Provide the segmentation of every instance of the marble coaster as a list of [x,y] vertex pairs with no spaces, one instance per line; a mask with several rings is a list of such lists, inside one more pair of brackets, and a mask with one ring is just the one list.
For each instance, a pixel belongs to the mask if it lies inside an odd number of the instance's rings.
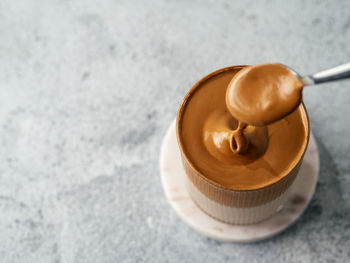
[[310,133],[310,139],[308,148],[306,152],[298,175],[292,187],[290,196],[284,207],[278,213],[263,221],[255,224],[247,225],[232,225],[221,222],[207,215],[193,202],[188,193],[186,187],[186,175],[182,165],[180,151],[177,142],[175,121],[173,121],[168,130],[163,140],[160,155],[160,167],[162,184],[167,198],[176,213],[191,227],[202,234],[217,240],[228,242],[252,242],[265,239],[274,235],[284,230],[299,218],[309,203],[313,195],[318,178],[319,164],[319,160],[317,146],[314,137]]

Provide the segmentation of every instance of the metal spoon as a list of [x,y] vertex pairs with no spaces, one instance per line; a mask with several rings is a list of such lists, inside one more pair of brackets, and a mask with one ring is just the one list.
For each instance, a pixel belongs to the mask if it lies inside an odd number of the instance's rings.
[[299,78],[304,85],[305,86],[318,84],[339,80],[350,78],[350,63],[347,63],[342,65],[332,68],[315,73],[311,75],[303,76],[299,75],[297,72],[290,68],[286,66],[288,68]]

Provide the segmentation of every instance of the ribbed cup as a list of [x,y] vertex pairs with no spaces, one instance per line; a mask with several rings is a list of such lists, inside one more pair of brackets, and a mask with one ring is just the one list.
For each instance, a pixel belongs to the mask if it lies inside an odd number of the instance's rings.
[[[270,216],[276,212],[282,207],[286,200],[290,189],[298,173],[303,157],[303,153],[291,171],[274,184],[259,189],[251,190],[234,190],[223,187],[207,179],[205,175],[198,171],[191,162],[183,149],[179,122],[180,124],[183,116],[183,109],[186,104],[186,98],[179,111],[177,118],[177,135],[183,164],[188,180],[187,184],[189,193],[194,202],[205,212],[209,215],[223,222],[234,224],[249,224],[258,222]],[[199,86],[201,82],[218,74],[224,70],[235,68],[242,68],[242,66],[225,68],[214,72],[205,77],[194,86],[186,96],[187,99],[194,94],[194,90]],[[307,116],[305,108],[301,103],[303,113]],[[307,136],[307,142],[309,139],[309,128],[308,129]],[[309,127],[308,117],[306,118],[307,126]],[[306,143],[304,151],[305,152],[307,144]]]

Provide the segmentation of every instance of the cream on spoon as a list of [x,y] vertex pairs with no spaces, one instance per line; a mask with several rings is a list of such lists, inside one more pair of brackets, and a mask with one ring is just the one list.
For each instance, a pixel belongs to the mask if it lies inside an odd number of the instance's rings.
[[226,104],[229,111],[238,121],[255,126],[262,126],[267,125],[281,119],[296,109],[302,100],[302,90],[304,86],[318,84],[326,82],[350,78],[350,63],[346,64],[311,75],[302,77],[293,70],[281,64],[268,63],[247,67],[238,72],[231,81],[226,92]]

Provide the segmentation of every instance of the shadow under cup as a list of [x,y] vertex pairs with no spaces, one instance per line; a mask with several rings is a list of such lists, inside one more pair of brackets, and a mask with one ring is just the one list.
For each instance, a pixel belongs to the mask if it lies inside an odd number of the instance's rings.
[[[309,121],[305,107],[302,103],[296,110],[300,111],[302,122],[305,128],[305,139],[302,146],[302,151],[291,170],[280,178],[277,182],[264,187],[251,190],[238,190],[227,188],[207,178],[207,176],[199,171],[195,166],[186,153],[181,132],[184,113],[185,109],[191,98],[201,86],[202,83],[216,77],[226,71],[230,71],[234,70],[237,72],[245,66],[233,66],[218,70],[206,76],[194,85],[192,89],[187,94],[179,110],[177,117],[177,137],[182,159],[183,166],[187,176],[187,189],[194,202],[206,213],[212,217],[224,222],[232,224],[252,224],[263,220],[269,217],[281,209],[286,201],[290,192],[293,183],[297,175],[309,141]],[[202,129],[202,127],[193,127],[195,128]]]

